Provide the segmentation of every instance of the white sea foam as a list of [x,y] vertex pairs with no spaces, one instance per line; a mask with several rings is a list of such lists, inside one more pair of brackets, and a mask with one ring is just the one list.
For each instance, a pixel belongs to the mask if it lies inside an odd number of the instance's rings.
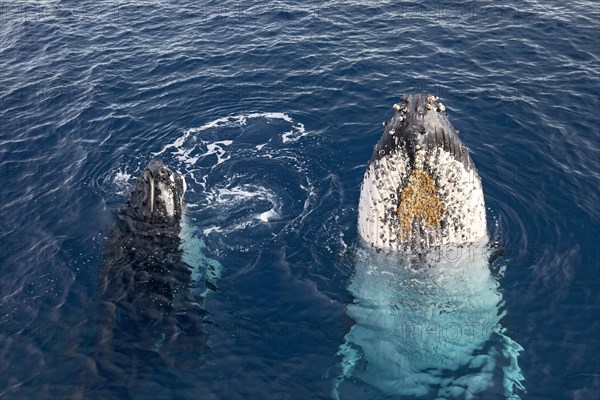
[[[267,226],[285,229],[296,221],[300,221],[311,212],[311,206],[315,201],[314,186],[301,157],[293,152],[293,144],[308,134],[304,125],[283,112],[251,112],[220,117],[199,126],[187,129],[177,138],[152,155],[157,156],[169,156],[175,159],[188,180],[190,194],[202,192],[201,198],[195,200],[196,206],[206,215],[199,231],[205,236],[218,236],[224,239],[231,233],[261,226]],[[299,176],[300,185],[298,189],[305,193],[304,206],[299,215],[283,215],[285,209],[291,208],[296,209],[296,205],[284,204],[285,199],[289,199],[288,188],[272,176],[274,171],[283,168],[282,172]],[[257,160],[256,167],[249,170],[239,166],[247,165],[247,160]],[[278,226],[272,223],[284,219],[286,223]],[[287,191],[281,195],[280,190]]]
[[[245,207],[248,208],[252,204],[258,201],[267,202],[271,204],[271,208],[264,212],[248,215],[246,219],[235,224],[227,229],[228,232],[244,229],[255,224],[257,220],[263,222],[268,222],[279,218],[282,206],[281,200],[272,190],[260,185],[256,185],[244,184],[245,185],[230,187],[217,187],[212,189],[207,192],[206,197],[207,202],[206,207],[218,207],[221,212],[226,215]],[[206,234],[223,231],[223,227],[212,227],[205,230]]]
[[211,226],[211,227],[204,229],[203,232],[204,236],[207,236],[214,232],[221,232],[221,228],[217,226]]
[[181,148],[188,140],[190,136],[211,129],[227,126],[245,126],[250,119],[255,119],[282,120],[292,125],[291,129],[281,134],[283,143],[293,142],[298,140],[302,137],[307,135],[304,124],[294,122],[293,118],[287,114],[279,112],[254,112],[249,114],[231,115],[213,120],[199,127],[190,128],[184,132],[182,136],[178,138],[172,143],[165,145],[160,151],[152,153],[155,156],[161,155],[169,149],[176,149],[174,153],[185,159],[190,154]]
[[274,208],[271,209],[265,212],[259,214],[256,218],[264,222],[268,222],[268,221],[273,219],[277,217],[279,215],[278,214]]
[[[167,144],[159,151],[151,153],[154,156],[158,156],[168,151],[181,163],[185,166],[188,176],[205,190],[209,174],[219,165],[224,163],[232,158],[232,154],[227,148],[234,144],[236,137],[231,137],[223,140],[222,136],[216,141],[205,140],[203,132],[225,128],[237,127],[242,128],[246,126],[250,120],[264,119],[268,121],[279,120],[291,125],[291,128],[280,134],[283,143],[295,142],[307,135],[304,125],[294,121],[292,117],[287,114],[279,112],[251,112],[253,113],[225,116],[208,122],[203,125],[185,130],[182,135],[171,143]],[[199,161],[209,159],[215,157],[215,163],[207,170],[198,171],[195,167]],[[262,150],[268,143],[254,145],[254,150]],[[272,158],[272,154],[263,154],[263,156]]]
[[114,183],[119,185],[123,184],[127,184],[131,178],[131,174],[127,173],[126,168],[124,171],[118,170],[115,175],[113,181]]
[[305,129],[304,124],[300,123],[294,125],[292,130],[286,132],[281,135],[283,143],[294,142],[307,135],[307,133]]
[[126,193],[130,188],[131,173],[130,175],[125,167],[121,172],[120,168],[115,174],[112,181],[116,188],[115,192],[119,195]]

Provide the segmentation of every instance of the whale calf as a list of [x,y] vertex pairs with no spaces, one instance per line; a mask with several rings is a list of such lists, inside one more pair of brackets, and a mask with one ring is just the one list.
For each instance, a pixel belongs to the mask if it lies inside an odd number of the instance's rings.
[[523,388],[523,378],[517,362],[521,347],[507,335],[500,322],[505,314],[497,277],[491,273],[486,213],[481,181],[470,155],[447,117],[444,104],[431,94],[412,94],[393,105],[395,113],[388,122],[368,164],[361,187],[358,216],[359,245],[349,288],[354,300],[347,307],[347,314],[354,322],[339,348],[340,372],[333,385],[333,397],[337,399],[372,398],[419,398],[434,399],[517,398],[515,393]]
[[[179,371],[188,371],[203,367],[206,363],[202,357],[210,349],[207,326],[213,324],[204,306],[209,287],[216,288],[213,281],[202,286],[199,277],[210,279],[210,260],[200,251],[189,253],[185,248],[195,243],[189,243],[191,226],[185,222],[185,202],[186,183],[184,177],[171,170],[159,160],[152,160],[140,174],[126,202],[116,213],[104,245],[103,261],[98,272],[97,306],[93,315],[83,323],[87,332],[88,326],[95,335],[84,335],[74,342],[74,350],[79,343],[83,361],[64,398],[116,399],[127,398],[175,398],[175,394],[165,394],[164,387],[159,388],[156,382],[173,379]],[[194,268],[190,263],[202,264]]]
[[185,337],[199,346],[197,338],[202,338],[202,327],[205,312],[202,308],[202,299],[194,296],[191,289],[195,284],[192,278],[192,269],[183,259],[182,242],[180,237],[184,207],[185,179],[165,166],[160,160],[152,160],[142,172],[135,185],[126,204],[117,213],[105,246],[104,260],[99,273],[98,295],[101,308],[100,340],[104,345],[128,347],[155,352],[184,351],[181,346]]

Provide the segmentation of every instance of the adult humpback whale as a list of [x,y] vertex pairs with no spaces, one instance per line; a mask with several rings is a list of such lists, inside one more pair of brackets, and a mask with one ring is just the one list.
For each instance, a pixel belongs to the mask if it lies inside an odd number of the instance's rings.
[[522,376],[516,360],[522,348],[506,335],[500,321],[505,313],[497,279],[490,271],[486,217],[481,181],[469,153],[445,114],[445,107],[435,96],[424,94],[408,95],[394,106],[395,114],[388,123],[368,165],[361,188],[359,206],[358,231],[364,246],[359,248],[349,289],[354,298],[346,312],[354,322],[338,352],[342,359],[340,375],[334,384],[333,396],[337,398],[482,398],[513,397],[516,388],[522,389]]

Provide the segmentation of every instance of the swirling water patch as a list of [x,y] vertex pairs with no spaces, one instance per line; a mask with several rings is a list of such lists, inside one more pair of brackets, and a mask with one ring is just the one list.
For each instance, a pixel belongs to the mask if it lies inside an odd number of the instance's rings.
[[298,148],[300,140],[308,134],[302,123],[294,121],[288,114],[274,112],[253,112],[218,118],[203,125],[185,130],[180,137],[153,154],[154,157],[165,157],[188,178],[187,208],[194,225],[209,241],[218,243],[221,249],[250,250],[255,244],[275,236],[303,215],[309,209],[314,193],[314,183],[308,173],[307,161]]

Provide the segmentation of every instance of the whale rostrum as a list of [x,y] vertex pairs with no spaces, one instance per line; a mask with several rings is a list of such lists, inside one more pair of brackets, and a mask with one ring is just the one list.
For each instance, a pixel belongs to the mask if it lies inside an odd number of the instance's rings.
[[389,122],[385,123],[383,135],[376,146],[364,176],[360,194],[358,227],[360,235],[371,247],[382,250],[425,251],[447,245],[460,245],[487,239],[485,208],[481,182],[468,150],[461,141],[445,112],[446,108],[436,96],[425,94],[413,94],[402,98],[394,107],[395,113]]

